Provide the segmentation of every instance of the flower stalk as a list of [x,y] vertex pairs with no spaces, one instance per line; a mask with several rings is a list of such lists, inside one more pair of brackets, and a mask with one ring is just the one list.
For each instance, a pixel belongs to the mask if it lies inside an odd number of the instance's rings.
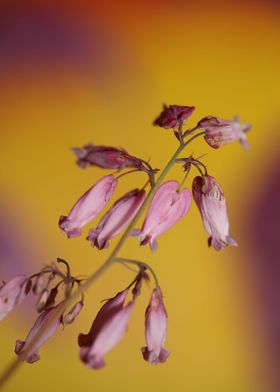
[[[118,254],[128,238],[132,230],[138,222],[153,196],[164,179],[170,170],[176,162],[176,160],[185,147],[198,138],[205,135],[205,131],[202,131],[193,136],[179,146],[162,171],[155,183],[151,188],[143,203],[116,245],[107,259],[86,281],[78,285],[77,289],[67,298],[61,306],[54,310],[48,321],[49,325],[57,318],[61,317],[67,308],[74,304],[75,300],[91,286],[116,262],[120,261],[117,257]],[[4,371],[0,377],[0,390],[2,389],[10,377],[12,376],[22,363],[21,358],[16,358]],[[46,331],[48,324],[46,323],[34,336],[28,347],[28,352],[32,352],[38,341]],[[155,278],[156,284],[158,287],[158,282],[156,276],[153,274]],[[28,355],[27,351],[24,355]]]
[[[95,218],[107,204],[113,194],[119,179],[124,175],[139,171],[146,172],[148,179],[143,188],[136,187],[117,200],[101,219],[95,229],[91,229],[87,239],[100,250],[109,246],[109,240],[123,230],[124,232],[104,263],[87,279],[72,276],[69,264],[59,257],[56,262],[65,264],[67,272],[63,272],[53,263],[30,277],[20,276],[0,286],[0,314],[3,318],[22,302],[31,290],[37,297],[37,310],[39,314],[25,341],[17,340],[15,350],[18,357],[4,371],[0,377],[0,390],[24,361],[32,363],[40,359],[38,350],[56,331],[60,324],[70,324],[78,317],[84,305],[84,292],[115,263],[119,263],[132,270],[127,264],[137,265],[136,277],[128,286],[104,304],[95,318],[88,334],[79,334],[80,358],[85,365],[93,369],[99,369],[105,365],[104,357],[122,338],[126,332],[131,312],[140,295],[143,282],[149,283],[152,276],[154,283],[154,288],[146,311],[145,324],[146,346],[141,349],[144,359],[151,364],[157,364],[165,362],[170,352],[164,348],[167,332],[168,316],[164,305],[162,292],[156,273],[150,265],[138,260],[118,256],[129,236],[139,236],[141,246],[148,244],[154,252],[157,246],[155,239],[182,219],[188,211],[192,200],[191,194],[187,188],[183,187],[193,165],[201,174],[193,180],[193,197],[201,215],[206,230],[210,236],[208,243],[216,250],[221,250],[227,245],[237,245],[236,241],[230,235],[226,204],[222,188],[213,177],[208,174],[207,168],[198,158],[188,157],[180,157],[181,152],[197,138],[203,136],[212,149],[239,140],[244,146],[248,144],[245,134],[250,127],[237,121],[223,120],[209,116],[204,118],[194,127],[184,131],[182,126],[195,109],[193,106],[164,105],[162,112],[153,124],[168,130],[172,130],[180,144],[157,178],[154,178],[158,171],[147,162],[130,154],[121,148],[88,144],[81,148],[71,149],[78,158],[77,163],[82,169],[92,166],[118,171],[102,178],[82,195],[76,202],[67,216],[60,216],[59,226],[69,239],[82,234],[82,228]],[[175,163],[183,163],[184,177],[180,183],[174,179],[162,182]],[[141,229],[134,228],[147,208],[146,215]],[[63,299],[56,305],[56,300],[62,293],[61,285],[64,287]],[[132,296],[132,300],[125,306],[127,295]],[[149,184],[150,189],[146,197],[145,187]],[[124,169],[130,170],[117,176],[117,173]]]

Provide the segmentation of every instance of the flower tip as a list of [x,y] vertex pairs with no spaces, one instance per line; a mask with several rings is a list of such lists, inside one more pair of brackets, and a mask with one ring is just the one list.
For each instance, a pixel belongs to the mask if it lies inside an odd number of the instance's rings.
[[86,239],[92,243],[90,244],[94,247],[96,247],[100,250],[105,249],[109,247],[109,242],[108,240],[101,237],[101,238],[99,237],[100,233],[100,230],[90,229],[88,237]]
[[152,240],[151,242],[150,240],[150,249],[153,251],[151,252],[156,252],[158,248],[158,245],[156,240]]
[[102,358],[96,359],[98,358],[94,358],[86,365],[92,369],[98,370],[104,367],[105,367],[106,363],[105,362]]
[[213,237],[209,237],[208,240],[208,245],[209,247],[213,247],[216,251],[219,251],[223,249],[225,245],[224,244],[220,239]]
[[59,219],[59,228],[66,234],[69,239],[72,238],[79,236],[82,234],[81,230],[78,228],[73,228],[72,229],[70,220],[65,216],[61,215]]
[[16,340],[15,351],[16,354],[19,354],[23,347],[25,343],[25,342],[20,340]]
[[240,143],[244,150],[247,152],[250,150],[250,145],[247,139],[246,135],[242,135],[244,136],[240,139]]
[[217,251],[219,251],[223,249],[228,245],[235,246],[237,247],[238,245],[237,241],[230,235],[226,236],[225,240],[223,240],[219,238],[213,237],[209,237],[208,242],[208,246],[211,247],[211,246]]
[[237,248],[238,244],[237,241],[230,235],[228,235],[227,238],[227,244],[234,246],[236,246]]
[[72,147],[74,148],[70,148],[70,151],[79,158],[84,158],[86,155],[86,151],[82,148]]
[[27,355],[24,351],[25,341],[17,340],[16,341],[15,350],[14,350],[21,360],[31,364],[36,362],[41,359],[40,358],[39,354],[37,352],[31,353],[33,354]]
[[89,348],[87,347],[82,347],[80,353],[80,358],[83,363],[89,368],[97,370],[102,368],[106,365],[105,361],[101,358],[95,355],[89,355]]
[[166,361],[170,354],[169,350],[162,348],[158,356],[154,350],[149,351],[148,347],[142,347],[141,350],[143,357],[144,360],[151,364],[155,365],[166,362]]

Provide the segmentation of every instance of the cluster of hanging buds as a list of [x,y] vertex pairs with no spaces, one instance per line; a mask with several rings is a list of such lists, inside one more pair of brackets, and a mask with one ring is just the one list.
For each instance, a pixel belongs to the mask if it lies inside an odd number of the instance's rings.
[[[4,283],[0,289],[0,319],[3,319],[26,298],[28,294],[32,293],[36,296],[35,306],[39,315],[29,333],[25,341],[16,340],[15,352],[21,359],[31,363],[38,361],[40,357],[38,353],[38,349],[56,332],[60,324],[69,324],[73,322],[79,314],[83,306],[84,300],[83,293],[81,299],[66,313],[61,315],[53,320],[51,320],[52,314],[59,308],[61,308],[65,301],[71,294],[76,285],[79,286],[82,280],[72,276],[69,264],[65,261],[58,258],[56,263],[63,263],[66,267],[66,273],[60,269],[54,263],[49,266],[45,266],[41,271],[28,277],[21,275],[14,278],[7,283]],[[34,345],[33,339],[41,330],[45,331]],[[28,349],[32,345],[31,350]]]
[[[72,276],[69,265],[65,260],[56,259],[66,267],[66,272],[61,271],[56,264],[44,267],[40,272],[29,277],[19,276],[0,286],[0,319],[4,319],[31,291],[37,296],[36,307],[39,315],[25,341],[17,340],[15,350],[20,359],[32,363],[39,359],[38,349],[55,333],[60,324],[70,324],[76,319],[84,305],[84,290],[99,276],[115,262],[125,265],[132,264],[137,267],[136,277],[127,287],[105,302],[96,316],[88,333],[79,335],[80,358],[89,368],[98,369],[104,366],[104,355],[112,349],[122,338],[125,334],[131,313],[140,294],[143,281],[150,286],[151,276],[154,284],[145,317],[145,328],[146,346],[142,348],[143,358],[150,363],[155,364],[165,362],[170,352],[164,348],[167,331],[167,314],[163,301],[162,293],[157,276],[151,266],[141,261],[118,257],[120,249],[129,236],[137,236],[141,245],[149,245],[154,252],[157,248],[156,238],[173,226],[187,214],[191,204],[192,196],[199,210],[205,229],[209,236],[207,244],[218,251],[229,245],[238,245],[230,233],[226,202],[223,190],[215,178],[209,174],[206,166],[200,158],[180,156],[185,147],[198,137],[203,136],[208,144],[215,149],[238,140],[246,150],[248,146],[246,134],[251,126],[240,124],[239,119],[225,120],[209,116],[199,121],[195,127],[184,129],[185,123],[195,109],[193,106],[170,105],[165,107],[153,124],[165,129],[171,130],[179,141],[179,147],[157,179],[157,171],[148,162],[132,155],[120,148],[88,144],[81,148],[71,149],[77,158],[77,163],[82,169],[94,166],[115,171],[103,177],[89,189],[76,201],[68,214],[59,217],[59,227],[70,239],[82,235],[82,228],[96,218],[111,200],[121,177],[139,171],[148,176],[141,187],[132,189],[113,203],[96,225],[90,229],[86,238],[93,246],[100,250],[108,248],[110,240],[122,231],[124,233],[109,257],[96,273],[87,279],[81,280]],[[183,174],[181,181],[174,180],[163,182],[164,177],[174,164],[182,164]],[[192,180],[192,194],[184,185],[193,167],[200,174]],[[146,215],[140,228],[135,227],[147,207]],[[123,169],[130,169],[124,173],[119,174]],[[69,310],[70,303],[75,305]]]

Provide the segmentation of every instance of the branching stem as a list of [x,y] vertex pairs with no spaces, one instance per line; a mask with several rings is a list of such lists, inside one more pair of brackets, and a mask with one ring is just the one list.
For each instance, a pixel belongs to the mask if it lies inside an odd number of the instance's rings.
[[[197,138],[206,135],[204,131],[193,136],[185,142],[181,143],[159,176],[155,183],[151,188],[144,202],[125,231],[107,259],[84,283],[80,284],[74,292],[58,306],[49,319],[47,324],[43,325],[41,329],[37,332],[32,340],[22,353],[25,356],[32,352],[38,341],[44,334],[48,328],[56,319],[61,317],[67,308],[72,305],[79,296],[83,293],[104,273],[117,261],[116,259],[119,252],[130,235],[131,232],[137,223],[160,185],[176,161],[179,155],[187,145]],[[6,383],[19,367],[22,362],[21,358],[19,357],[12,361],[0,376],[0,391]]]

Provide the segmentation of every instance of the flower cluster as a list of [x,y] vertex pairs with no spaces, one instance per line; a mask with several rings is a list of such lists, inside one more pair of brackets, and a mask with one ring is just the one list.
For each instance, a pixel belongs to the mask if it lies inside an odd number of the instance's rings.
[[[24,300],[30,292],[36,296],[36,308],[39,314],[25,341],[16,340],[15,352],[22,360],[32,363],[40,359],[38,349],[58,330],[59,326],[72,323],[80,313],[84,305],[84,289],[115,262],[123,265],[132,264],[137,267],[136,276],[132,283],[104,303],[96,316],[88,333],[79,335],[80,358],[89,368],[98,369],[105,365],[104,357],[122,338],[126,331],[131,314],[140,295],[143,282],[150,283],[152,276],[154,284],[145,316],[145,330],[146,346],[141,349],[144,360],[152,364],[165,362],[170,353],[164,346],[167,333],[167,313],[158,279],[152,267],[142,261],[117,256],[124,242],[131,236],[138,236],[140,245],[149,245],[154,252],[157,248],[157,238],[172,227],[188,213],[193,198],[201,216],[204,227],[209,236],[208,244],[218,251],[229,245],[237,246],[237,242],[230,233],[226,202],[223,189],[214,177],[209,175],[207,167],[199,158],[178,156],[197,137],[203,136],[209,146],[215,149],[238,140],[248,150],[247,133],[251,126],[240,124],[239,119],[225,120],[212,116],[204,117],[194,127],[184,130],[185,123],[196,109],[192,106],[167,105],[153,123],[159,127],[172,130],[179,143],[176,153],[156,180],[155,176],[158,170],[144,160],[129,154],[126,150],[114,147],[88,144],[81,148],[76,147],[71,150],[77,157],[77,164],[82,168],[96,166],[103,169],[115,170],[100,179],[77,200],[67,215],[59,216],[59,227],[69,239],[82,235],[82,229],[96,218],[110,202],[122,177],[138,171],[144,173],[145,181],[141,187],[134,187],[116,200],[93,227],[89,230],[86,240],[99,250],[107,249],[111,240],[120,233],[125,231],[112,253],[96,273],[87,279],[82,280],[72,276],[69,264],[61,259],[57,259],[58,263],[64,263],[67,272],[60,270],[57,264],[51,264],[30,277],[18,276],[0,287],[0,321],[5,317]],[[163,181],[166,174],[174,164],[183,164],[184,175],[180,181],[176,179]],[[200,175],[193,177],[191,193],[184,185],[192,168],[197,169]],[[146,214],[139,229],[135,227],[139,219],[146,210]],[[130,170],[119,174],[124,169]]]
[[[106,365],[102,357],[115,346],[123,337],[127,329],[129,319],[134,307],[136,299],[140,294],[142,279],[149,279],[142,268],[136,278],[130,286],[117,294],[112,298],[106,301],[95,318],[88,334],[80,334],[78,338],[78,343],[80,347],[80,358],[87,366],[93,369],[98,369]],[[167,315],[163,301],[160,287],[156,287],[152,293],[150,301],[146,311],[145,322],[146,339],[147,347],[142,348],[143,358],[150,363],[155,364],[165,361],[168,356],[169,352],[163,347],[166,339],[167,327]],[[134,286],[132,290],[133,297],[131,301],[125,304],[125,302],[131,286]]]
[[[40,357],[38,353],[39,348],[55,333],[60,324],[69,324],[73,322],[80,312],[83,306],[83,294],[81,300],[76,303],[64,316],[63,314],[53,318],[54,314],[63,309],[65,301],[70,295],[75,285],[80,285],[81,280],[72,276],[68,263],[58,257],[57,262],[66,264],[67,269],[65,273],[54,264],[45,267],[39,272],[28,277],[22,275],[16,277],[7,283],[4,283],[0,289],[0,319],[4,318],[14,309],[23,302],[29,293],[33,293],[36,297],[36,309],[39,314],[25,341],[16,340],[15,352],[19,355],[21,359],[31,363],[38,361]],[[57,301],[57,298],[63,294],[64,299]],[[34,344],[33,340],[36,335],[38,338]]]

